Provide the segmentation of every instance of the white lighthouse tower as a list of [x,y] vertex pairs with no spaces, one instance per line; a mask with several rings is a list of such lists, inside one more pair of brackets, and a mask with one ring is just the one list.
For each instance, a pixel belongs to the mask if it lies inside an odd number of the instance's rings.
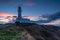
[[16,20],[16,22],[20,22],[21,23],[22,22],[22,18],[21,11],[22,11],[20,5],[18,8],[18,16]]
[[21,11],[22,13],[22,10],[20,6],[18,8],[18,16],[16,20],[16,23],[30,23],[30,20],[28,19],[22,18]]
[[18,19],[22,19],[21,12],[22,11],[20,5],[18,8]]

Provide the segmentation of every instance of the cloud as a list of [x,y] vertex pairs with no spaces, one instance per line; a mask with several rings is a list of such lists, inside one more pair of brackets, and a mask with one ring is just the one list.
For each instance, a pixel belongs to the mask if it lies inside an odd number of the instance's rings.
[[23,16],[23,18],[25,18],[29,19],[33,21],[38,21],[40,19],[38,17],[28,16]]
[[[5,12],[0,12],[0,19],[6,17],[17,16],[16,14],[13,14]],[[36,21],[37,19],[38,21],[38,17],[28,16],[22,16],[22,18],[25,18]]]
[[26,6],[34,6],[35,4],[36,3],[29,1],[31,0],[27,0],[24,4]]
[[58,13],[55,13],[49,16],[49,17],[51,20],[52,21],[58,19],[60,19],[60,12],[56,12]]
[[27,18],[34,21],[41,21],[39,20],[47,21],[48,19],[48,17],[45,17],[42,15],[38,16],[23,16],[23,18]]
[[0,16],[5,16],[3,17],[10,16],[17,16],[14,14],[4,12],[0,12]]
[[[7,23],[12,20],[9,20],[13,18],[13,16],[18,16],[14,14],[8,13],[7,12],[0,12],[0,24],[4,24]],[[10,18],[7,18],[7,17],[10,17]],[[11,18],[12,17],[12,18]]]
[[9,20],[7,19],[1,19],[0,22],[0,24],[4,24],[9,22]]
[[60,19],[59,19],[52,21],[48,23],[43,23],[46,25],[55,25],[60,26]]
[[52,22],[58,19],[60,19],[60,12],[59,12],[52,14],[46,17],[48,18],[47,22],[44,21],[44,23],[47,23]]
[[57,25],[58,26],[59,25],[60,27],[60,12],[56,12],[58,13],[55,13],[49,16],[48,19],[49,19],[48,22],[42,24],[49,25]]
[[30,6],[34,6],[36,4],[31,2],[27,2],[23,5]]

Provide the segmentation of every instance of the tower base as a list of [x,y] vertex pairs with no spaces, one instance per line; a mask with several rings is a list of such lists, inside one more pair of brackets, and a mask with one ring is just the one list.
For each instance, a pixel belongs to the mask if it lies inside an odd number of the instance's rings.
[[18,22],[17,21],[15,22],[16,26],[27,26],[35,24],[36,23],[30,23]]

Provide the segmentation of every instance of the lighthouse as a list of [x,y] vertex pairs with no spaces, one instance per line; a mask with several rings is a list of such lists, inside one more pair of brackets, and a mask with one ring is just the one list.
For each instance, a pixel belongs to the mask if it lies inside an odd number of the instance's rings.
[[22,13],[21,15],[22,10],[20,6],[18,8],[18,16],[15,23],[17,24],[24,23],[30,23],[30,20],[28,19],[22,18]]
[[21,12],[22,11],[20,5],[18,8],[18,16],[15,23],[16,23],[17,26],[19,26],[22,21],[22,17]]
[[22,12],[20,5],[18,8],[18,16],[16,20],[16,22],[20,22],[21,24],[22,19],[21,10]]
[[18,18],[19,20],[22,19],[21,12],[22,11],[20,5],[18,8]]

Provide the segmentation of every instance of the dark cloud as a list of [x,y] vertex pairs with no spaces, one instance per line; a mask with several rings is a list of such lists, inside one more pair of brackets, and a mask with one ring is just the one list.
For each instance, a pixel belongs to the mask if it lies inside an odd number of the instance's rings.
[[60,19],[60,12],[58,12],[54,14],[49,16],[50,19],[53,20]]
[[37,22],[42,23],[47,23],[52,22],[56,20],[60,19],[60,12],[55,12],[57,13],[52,14],[47,17],[48,20],[40,20]]

